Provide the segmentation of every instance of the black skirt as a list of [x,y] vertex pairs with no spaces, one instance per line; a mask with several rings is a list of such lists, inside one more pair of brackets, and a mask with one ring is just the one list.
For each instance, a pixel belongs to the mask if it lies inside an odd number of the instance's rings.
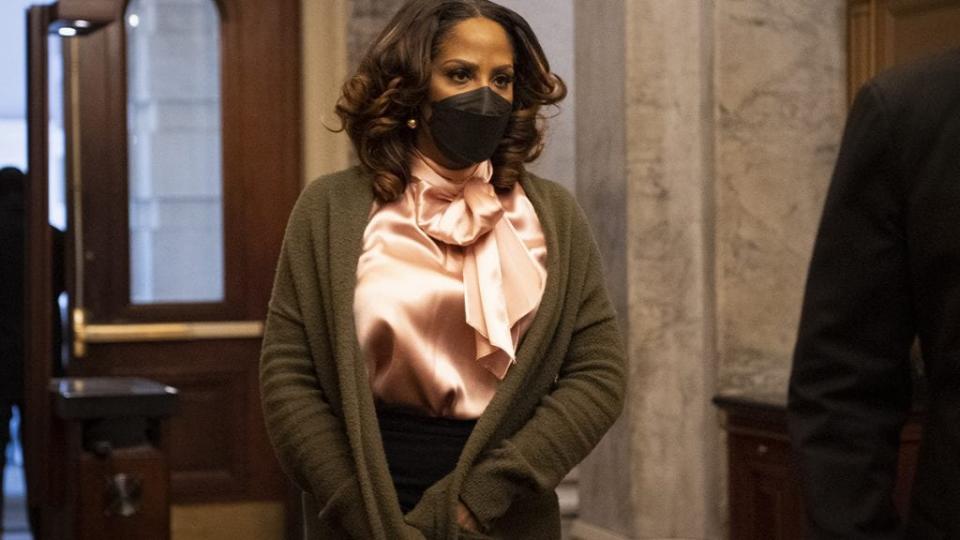
[[426,489],[451,472],[455,468],[462,450],[477,420],[461,420],[420,416],[392,411],[379,410],[377,414],[387,462],[397,493],[402,512],[406,513],[413,509]]

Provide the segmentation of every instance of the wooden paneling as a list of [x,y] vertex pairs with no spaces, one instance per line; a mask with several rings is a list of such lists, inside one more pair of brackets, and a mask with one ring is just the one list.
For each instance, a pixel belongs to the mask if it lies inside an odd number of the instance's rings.
[[785,431],[785,414],[773,408],[757,407],[726,407],[727,415],[728,449],[728,488],[731,538],[747,540],[800,540],[803,536],[805,523],[802,497],[795,469],[790,454],[790,444]]
[[890,10],[893,23],[892,34],[892,61],[897,64],[960,45],[960,1],[899,2],[891,0]]
[[854,1],[849,4],[848,22],[848,98],[852,99],[862,84],[871,78],[877,71],[878,55],[876,35],[877,27],[875,20],[877,13],[876,4],[877,0],[868,0],[864,1]]
[[960,45],[960,0],[848,0],[848,93],[851,101],[860,86],[878,73],[895,65],[949,49]]
[[[87,533],[85,538],[92,538],[91,534],[110,539],[165,540],[170,539],[170,512],[168,494],[168,472],[161,452],[153,446],[139,446],[115,450],[108,461],[89,454],[82,455],[79,466],[80,472],[76,483],[80,491],[78,498],[79,503],[77,530]],[[140,485],[139,507],[136,512],[137,519],[131,519],[122,515],[106,513],[103,508],[109,508],[109,502],[113,495],[107,484],[119,473],[126,475]]]
[[127,2],[123,0],[58,0],[56,14],[57,18],[66,21],[84,20],[95,24],[108,23],[115,20],[122,15],[123,9]]
[[48,126],[49,118],[47,29],[50,23],[50,9],[36,6],[29,9],[27,25],[28,83],[28,145],[29,143],[25,241],[24,308],[24,378],[24,403],[31,420],[23,424],[24,465],[27,477],[27,493],[29,507],[37,507],[42,503],[49,482],[48,471],[42,461],[50,444],[51,422],[47,385],[52,375],[50,352],[54,334],[53,328],[52,279],[53,268],[52,251],[53,241],[48,220]]
[[215,500],[220,497],[239,497],[247,490],[246,479],[247,468],[259,466],[256,462],[249,463],[244,451],[247,434],[247,405],[251,398],[246,391],[245,372],[207,372],[193,377],[186,373],[167,376],[164,382],[178,388],[181,393],[179,416],[171,425],[172,450],[171,455],[172,480],[175,503],[183,503],[198,500]]
[[802,498],[790,457],[790,446],[788,441],[770,432],[752,433],[739,425],[740,432],[735,429],[731,431],[728,445],[730,465],[729,474],[731,529],[737,531],[733,538],[748,540],[782,540],[803,538],[804,527]]
[[177,504],[263,498],[280,499],[285,493],[283,474],[279,472],[264,432],[257,388],[259,340],[224,340],[188,343],[176,342],[145,344],[117,344],[91,345],[90,358],[82,362],[76,374],[86,376],[108,375],[145,377],[179,389],[178,411],[170,420],[170,460],[172,501]]
[[[714,401],[726,412],[729,488],[730,538],[738,540],[802,540],[806,524],[804,500],[799,480],[800,474],[794,461],[786,426],[786,411],[782,405],[773,405],[732,398],[718,398]],[[904,516],[908,506],[920,439],[922,414],[914,413],[902,431],[897,480],[894,497],[897,509]]]
[[[299,191],[302,165],[301,132],[299,1],[217,0],[220,22],[222,155],[225,269],[225,301],[210,303],[133,305],[130,300],[130,272],[125,32],[122,18],[74,41],[66,62],[77,64],[75,141],[79,152],[71,189],[81,204],[73,217],[83,250],[72,272],[79,277],[73,299],[88,312],[88,323],[118,325],[167,321],[262,321],[265,316],[273,275],[287,218]],[[86,355],[71,362],[69,376],[142,376],[180,389],[179,412],[170,421],[171,498],[176,504],[286,499],[286,480],[275,460],[263,425],[258,386],[259,339],[228,340],[89,344]]]

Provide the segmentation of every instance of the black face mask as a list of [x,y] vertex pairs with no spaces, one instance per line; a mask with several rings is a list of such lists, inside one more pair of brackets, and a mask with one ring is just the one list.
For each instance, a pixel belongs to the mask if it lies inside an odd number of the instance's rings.
[[435,143],[444,156],[460,168],[489,159],[501,141],[512,112],[512,104],[488,87],[478,89],[459,94],[431,103],[432,115],[429,121],[430,132]]

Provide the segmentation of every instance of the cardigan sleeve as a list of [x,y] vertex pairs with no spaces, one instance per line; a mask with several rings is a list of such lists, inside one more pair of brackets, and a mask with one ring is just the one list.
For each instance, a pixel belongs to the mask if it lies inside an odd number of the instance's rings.
[[572,244],[589,246],[588,259],[583,280],[582,293],[565,359],[560,369],[556,383],[550,393],[543,397],[532,417],[522,428],[495,448],[485,453],[467,474],[459,497],[473,513],[484,528],[489,528],[494,520],[504,515],[517,498],[553,490],[575,465],[587,456],[618,417],[622,409],[625,390],[625,351],[615,313],[606,291],[599,250],[591,237],[584,218],[580,214],[582,241]]
[[789,390],[788,424],[801,469],[811,538],[898,538],[892,494],[895,481],[899,435],[911,402],[909,351],[915,330],[904,225],[904,187],[891,130],[881,95],[872,83],[862,89],[852,107],[818,233],[808,277]]
[[[349,444],[342,420],[334,411],[318,377],[313,358],[317,354],[329,354],[328,344],[308,342],[301,305],[301,294],[320,294],[303,279],[312,264],[311,243],[302,210],[295,209],[288,226],[276,273],[274,286],[269,306],[260,364],[260,388],[266,428],[282,468],[300,488],[315,497],[322,519],[355,533],[368,529],[363,513],[356,510],[363,507]],[[324,321],[310,319],[309,324],[323,325]]]

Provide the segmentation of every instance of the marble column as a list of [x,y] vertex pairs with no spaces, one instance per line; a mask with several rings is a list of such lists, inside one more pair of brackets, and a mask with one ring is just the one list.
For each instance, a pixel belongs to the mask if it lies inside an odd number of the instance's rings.
[[[626,83],[624,37],[624,9],[622,3],[602,0],[574,0],[575,37],[575,77],[578,85],[575,104],[576,144],[578,152],[576,167],[576,197],[587,215],[603,257],[608,291],[618,313],[622,331],[628,342],[632,341],[628,321],[627,240],[627,214],[626,137],[624,111]],[[579,467],[579,512],[572,529],[575,536],[593,539],[601,531],[614,531],[623,535],[631,530],[634,511],[630,465],[634,458],[629,438],[633,428],[629,403],[622,416],[592,453]]]
[[[785,0],[631,0],[613,3],[577,0],[578,155],[578,197],[590,217],[606,258],[609,286],[619,304],[630,346],[629,396],[624,416],[581,469],[581,516],[574,525],[574,537],[586,540],[724,538],[726,509],[725,452],[719,418],[709,400],[718,392],[784,393],[802,295],[803,279],[844,119],[844,1],[822,0],[798,3]],[[605,129],[624,133],[623,147]]]
[[[574,536],[582,539],[631,538],[706,538],[716,536],[719,509],[718,452],[719,430],[710,403],[716,374],[713,345],[712,192],[713,115],[711,50],[713,2],[640,0],[620,4],[618,16],[623,22],[623,64],[612,58],[604,64],[608,73],[624,64],[622,83],[623,97],[620,128],[625,136],[624,173],[618,181],[625,197],[608,196],[602,204],[584,204],[600,232],[602,246],[608,243],[611,226],[601,225],[612,216],[622,216],[625,227],[622,256],[625,265],[624,316],[629,342],[630,363],[627,410],[619,425],[585,464],[581,478],[581,518],[574,524]],[[598,3],[584,1],[587,12],[598,7]],[[578,73],[582,93],[586,93],[585,78]]]
[[303,181],[304,185],[320,176],[344,169],[350,166],[351,144],[343,132],[332,132],[329,128],[337,128],[341,124],[333,109],[340,96],[341,87],[347,76],[347,52],[348,0],[326,0],[320,3],[313,0],[301,0],[302,25],[301,29],[303,54],[302,67],[303,78],[302,87],[305,114],[302,121],[304,137],[304,176]]

